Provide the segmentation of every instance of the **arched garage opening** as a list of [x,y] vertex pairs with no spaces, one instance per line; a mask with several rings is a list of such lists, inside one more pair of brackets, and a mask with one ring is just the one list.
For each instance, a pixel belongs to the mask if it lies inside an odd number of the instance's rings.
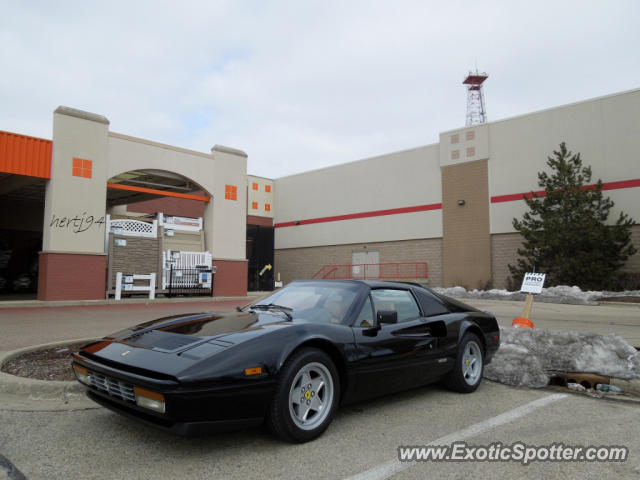
[[212,201],[212,196],[196,182],[182,175],[165,170],[141,169],[120,173],[107,180],[107,222],[105,236],[105,250],[107,254],[107,295],[115,295],[116,279],[119,271],[127,281],[122,295],[134,295],[141,292],[131,289],[138,281],[131,282],[131,275],[146,275],[154,273],[156,280],[156,291],[161,295],[211,295],[213,290],[211,282],[212,254],[206,247],[204,222],[206,205]]

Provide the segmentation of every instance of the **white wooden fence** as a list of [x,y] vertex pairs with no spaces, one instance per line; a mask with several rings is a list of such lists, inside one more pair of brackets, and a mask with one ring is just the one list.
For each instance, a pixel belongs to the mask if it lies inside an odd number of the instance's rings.
[[[148,291],[150,300],[155,298],[156,278],[156,274],[152,273],[147,275],[140,275],[136,274],[132,275],[124,275],[124,283],[123,280],[123,272],[117,272],[116,277],[116,283],[115,300],[121,300],[121,291],[130,292],[141,292]],[[134,285],[134,280],[148,280],[150,285]]]

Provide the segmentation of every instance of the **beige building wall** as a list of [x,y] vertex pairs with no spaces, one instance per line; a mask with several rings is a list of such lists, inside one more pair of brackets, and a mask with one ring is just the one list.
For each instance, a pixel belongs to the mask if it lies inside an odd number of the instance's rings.
[[487,180],[488,174],[488,160],[481,160],[443,167],[442,172],[443,198],[443,255],[444,275],[443,282],[446,287],[459,285],[468,288],[486,288],[491,280],[491,254],[489,230],[489,204]]
[[280,249],[275,250],[275,272],[281,274],[281,279],[286,283],[299,279],[310,279],[323,265],[344,264],[351,264],[353,252],[366,250],[379,252],[380,263],[401,262],[428,262],[428,276],[427,283],[431,286],[442,286],[442,240],[438,238],[388,242],[376,242],[361,244],[323,246],[306,248]]
[[[445,285],[460,284],[471,288],[486,287],[491,280],[495,287],[504,287],[509,275],[507,265],[515,262],[519,239],[512,226],[512,218],[521,218],[527,205],[521,200],[499,202],[499,197],[538,190],[537,172],[548,169],[546,160],[563,140],[572,152],[580,152],[584,164],[592,166],[594,183],[599,178],[606,182],[625,182],[634,188],[609,189],[605,192],[616,204],[611,217],[614,221],[621,209],[630,215],[636,222],[640,222],[640,162],[637,157],[640,150],[640,89],[494,122],[443,132],[438,144],[354,162],[283,178],[276,180],[277,210],[274,223],[289,225],[276,228],[276,254],[285,272],[308,276],[325,264],[350,262],[350,246],[383,242],[395,249],[397,242],[443,238],[442,281]],[[422,212],[325,222],[336,216],[416,205],[442,204],[442,208]],[[640,255],[636,254],[627,264],[626,270],[640,272]],[[634,242],[640,249],[639,226],[634,228]],[[310,219],[321,219],[317,223],[303,224]],[[457,200],[465,200],[464,208],[457,205]],[[317,252],[327,253],[324,259]]]
[[[234,260],[240,260],[246,263],[246,231],[247,199],[243,189],[246,182],[247,158],[246,154],[238,150],[220,146],[214,146],[212,152],[215,162],[213,183],[214,200],[205,206],[205,237],[206,249],[212,253],[215,259]],[[229,200],[225,198],[225,185],[237,186],[237,200]],[[212,218],[215,223],[210,222]]]
[[[107,149],[108,121],[105,117],[65,107],[59,107],[54,113],[51,176],[46,186],[43,237],[43,251],[49,253],[104,254],[105,216],[107,169]],[[86,169],[91,171],[84,176],[74,176],[74,158],[89,162]]]
[[[640,90],[634,90],[529,114],[488,124],[490,152],[489,173],[489,188],[490,196],[508,195],[539,190],[537,182],[537,172],[550,170],[545,163],[563,140],[568,148],[575,153],[579,152],[584,165],[591,165],[593,173],[592,181],[615,182],[627,180],[640,179],[640,162],[637,157],[640,150]],[[527,208],[523,200],[491,204],[491,233],[513,232],[512,218],[521,218]],[[616,203],[612,218],[616,218],[621,208],[636,220],[640,222],[640,204],[637,188],[610,190],[605,193]]]
[[470,127],[444,132],[440,134],[440,166],[444,167],[457,164],[482,160],[489,158],[489,128],[487,123]]
[[[157,169],[170,171],[187,177],[199,185],[213,197],[205,208],[205,230],[206,248],[216,258],[228,260],[245,260],[246,220],[246,196],[244,192],[246,181],[246,153],[237,150],[215,145],[210,155],[119,134],[111,133],[109,137],[108,152],[109,163],[108,178],[127,171],[142,169]],[[226,184],[237,188],[237,198],[233,200],[225,199]]]
[[[441,188],[438,145],[433,145],[276,179],[275,183],[277,211],[275,217],[275,224],[298,221],[402,208],[437,204],[441,203]],[[300,225],[275,228],[276,249],[329,245],[442,237],[440,208],[434,210]]]
[[248,175],[246,183],[247,185],[247,215],[264,217],[269,218],[274,218],[275,206],[274,180],[256,176]]

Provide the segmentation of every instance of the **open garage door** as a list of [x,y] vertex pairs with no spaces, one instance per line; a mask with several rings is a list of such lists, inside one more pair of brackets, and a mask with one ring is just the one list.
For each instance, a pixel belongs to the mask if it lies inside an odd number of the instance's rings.
[[0,131],[0,300],[35,299],[37,295],[38,263],[38,256],[42,246],[45,194],[45,186],[50,175],[51,155],[51,141],[7,132]]

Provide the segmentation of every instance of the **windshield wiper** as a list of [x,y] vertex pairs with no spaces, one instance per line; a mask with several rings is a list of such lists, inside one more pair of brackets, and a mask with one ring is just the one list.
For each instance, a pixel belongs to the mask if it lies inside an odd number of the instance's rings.
[[292,320],[292,315],[288,312],[293,311],[293,308],[275,304],[271,303],[269,304],[261,304],[251,305],[248,309],[263,310],[271,310],[271,309],[280,311],[286,315],[289,320]]

